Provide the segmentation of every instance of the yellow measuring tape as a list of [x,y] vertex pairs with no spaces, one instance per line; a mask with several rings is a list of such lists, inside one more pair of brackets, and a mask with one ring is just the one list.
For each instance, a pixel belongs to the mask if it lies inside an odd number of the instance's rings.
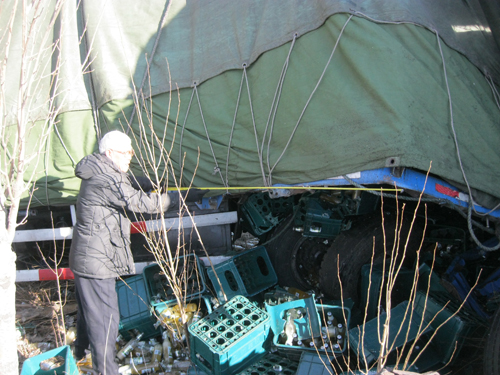
[[[341,190],[350,191],[354,190],[367,191],[381,191],[402,192],[404,189],[392,188],[369,188],[347,187],[334,187],[312,186],[284,186],[280,187],[274,186],[269,187],[196,187],[196,189],[205,190],[288,190],[292,189],[303,190],[310,190],[314,189],[319,190]],[[187,187],[182,187],[178,189],[176,188],[168,188],[168,191],[175,191],[179,190],[184,191],[191,189]]]

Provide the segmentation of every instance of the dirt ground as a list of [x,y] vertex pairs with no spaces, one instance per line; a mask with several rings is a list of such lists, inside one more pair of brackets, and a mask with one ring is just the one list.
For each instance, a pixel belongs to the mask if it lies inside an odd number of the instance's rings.
[[[43,281],[39,282],[25,282],[16,284],[16,324],[18,332],[18,345],[19,368],[21,369],[24,361],[49,349],[65,345],[66,333],[71,327],[76,327],[76,321],[77,305],[74,290],[74,283],[70,281],[61,281],[59,294],[57,281]],[[68,339],[71,335],[71,329]]]

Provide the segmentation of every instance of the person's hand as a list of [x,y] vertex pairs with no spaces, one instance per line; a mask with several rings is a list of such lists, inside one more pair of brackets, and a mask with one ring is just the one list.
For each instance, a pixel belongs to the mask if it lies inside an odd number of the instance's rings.
[[152,182],[146,177],[142,176],[138,176],[128,175],[130,182],[132,186],[135,190],[141,190],[145,192],[150,192],[154,187]]
[[183,198],[187,203],[192,202],[197,202],[201,201],[203,197],[209,190],[207,189],[202,189],[192,188],[188,190],[181,191],[181,194]]

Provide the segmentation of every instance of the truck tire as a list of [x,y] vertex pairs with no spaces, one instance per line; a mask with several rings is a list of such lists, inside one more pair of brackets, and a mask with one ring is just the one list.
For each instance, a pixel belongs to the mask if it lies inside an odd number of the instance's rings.
[[317,238],[303,237],[302,234],[293,230],[293,216],[291,216],[279,224],[265,244],[270,259],[278,278],[278,285],[283,286],[294,287],[306,291],[313,289],[317,289],[319,281],[319,276],[318,272],[324,254],[328,248],[328,240]]
[[500,307],[494,315],[486,341],[483,360],[483,373],[486,375],[500,375]]
[[[361,275],[361,267],[371,261],[373,255],[375,264],[383,263],[384,245],[384,234],[381,218],[377,215],[360,218],[352,224],[351,229],[340,233],[324,256],[319,274],[320,278],[320,290],[327,297],[335,300],[352,298],[354,302],[358,302],[358,288]],[[420,245],[423,231],[419,225],[414,225],[409,241],[405,258],[405,264],[412,264],[414,256]],[[395,215],[385,215],[384,221],[387,252],[391,251],[394,241],[396,220]],[[401,233],[401,239],[406,241],[411,225],[411,217],[404,218]],[[401,256],[401,250],[398,255]]]

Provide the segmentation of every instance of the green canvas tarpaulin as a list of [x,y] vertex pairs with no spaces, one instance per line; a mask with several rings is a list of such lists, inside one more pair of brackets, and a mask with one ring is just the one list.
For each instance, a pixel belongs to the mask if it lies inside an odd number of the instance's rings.
[[[45,159],[49,170],[38,177],[35,204],[68,204],[77,192],[78,182],[71,173],[74,163],[96,148],[97,138],[108,130],[122,127],[139,137],[142,125],[153,124],[156,134],[162,135],[167,124],[165,146],[168,150],[173,141],[172,160],[177,177],[185,154],[183,175],[188,182],[196,171],[193,185],[201,187],[221,186],[242,187],[261,186],[266,183],[295,183],[319,180],[357,171],[384,167],[388,158],[396,158],[401,166],[427,171],[432,161],[431,173],[453,181],[463,182],[454,137],[455,132],[465,173],[472,187],[499,198],[499,110],[490,86],[499,79],[499,52],[495,37],[496,24],[489,22],[479,3],[434,2],[366,1],[258,1],[150,2],[146,3],[84,1],[79,8],[69,1],[59,19],[71,33],[65,37],[61,54],[67,57],[60,90],[71,95],[62,103],[64,115],[59,116],[59,136],[51,135],[47,148],[54,151]],[[148,110],[134,111],[132,99],[138,92],[145,96]],[[88,74],[77,74],[83,62],[92,61]],[[373,20],[405,21],[401,24],[384,24]],[[7,104],[15,108],[15,98],[13,94]],[[132,170],[141,173],[136,161]],[[87,33],[78,45],[83,29]],[[15,79],[9,86],[14,93]],[[445,74],[440,46],[446,66]],[[448,87],[452,103],[450,112]]]

